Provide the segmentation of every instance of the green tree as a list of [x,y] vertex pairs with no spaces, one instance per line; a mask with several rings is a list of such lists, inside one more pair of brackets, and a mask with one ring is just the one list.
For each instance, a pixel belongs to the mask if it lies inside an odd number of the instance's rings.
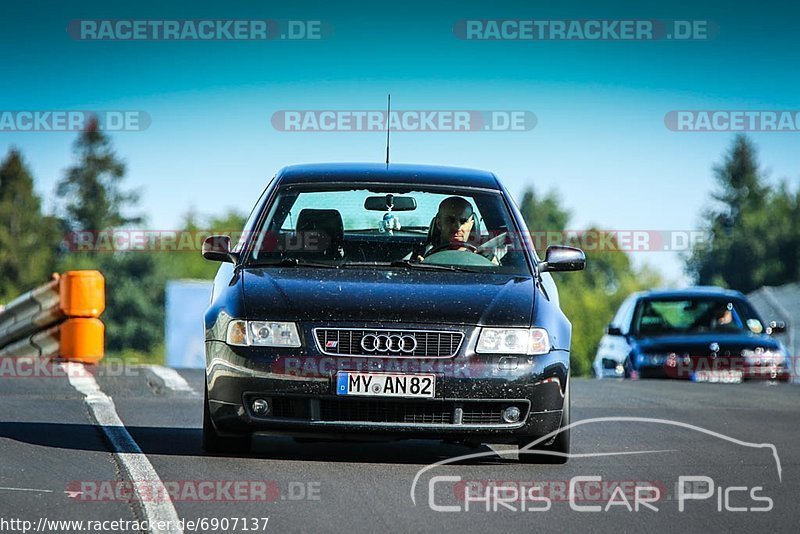
[[565,230],[570,218],[570,213],[561,207],[558,195],[553,191],[549,192],[546,196],[540,199],[537,195],[533,188],[528,187],[523,193],[522,200],[519,206],[520,211],[528,226],[529,231],[538,235],[543,232],[553,231],[557,232],[561,232]]
[[196,213],[190,211],[184,218],[183,228],[179,231],[186,235],[184,242],[190,242],[191,246],[185,247],[177,246],[172,250],[165,246],[163,251],[158,253],[158,263],[164,279],[213,279],[219,267],[218,263],[205,260],[201,255],[200,249],[203,237],[208,235],[217,234],[231,235],[234,244],[245,223],[246,215],[236,211],[230,211],[219,216],[205,217],[199,218]]
[[[605,328],[624,299],[632,292],[660,285],[660,277],[650,269],[645,268],[637,270],[632,265],[627,253],[620,251],[614,239],[607,250],[586,251],[587,259],[586,269],[579,272],[552,274],[558,287],[561,307],[572,324],[571,365],[573,375],[584,375],[589,374],[597,346]],[[553,192],[540,200],[531,187],[524,192],[520,208],[529,230],[539,236],[554,232],[563,237],[570,217],[569,212],[561,207],[557,195]],[[535,243],[542,245],[544,240],[534,239]],[[598,232],[597,228],[589,228],[587,232]],[[550,244],[565,243],[566,238]],[[538,254],[543,257],[545,251],[538,250]]]
[[103,318],[107,326],[107,349],[113,353],[123,353],[133,351],[147,354],[155,351],[164,339],[164,331],[165,281],[151,252],[123,252],[101,257],[98,265],[106,278],[107,308]]
[[[154,352],[163,341],[164,307],[164,281],[152,251],[119,251],[94,249],[84,252],[71,252],[60,258],[60,269],[98,269],[104,274],[106,289],[106,309],[102,317],[106,327],[106,350],[112,354],[136,352],[144,354]],[[63,225],[69,230],[95,232],[123,231],[121,227],[144,221],[142,216],[125,214],[138,203],[138,195],[120,190],[126,168],[113,151],[110,139],[100,129],[97,121],[91,121],[74,146],[78,162],[69,168],[57,187],[57,194],[65,204]]]
[[55,266],[55,253],[60,242],[57,221],[54,217],[43,215],[41,211],[41,200],[34,190],[32,177],[19,151],[12,148],[0,165],[0,301],[7,301],[47,281]]
[[125,208],[137,204],[139,195],[135,192],[121,190],[120,185],[125,173],[125,165],[117,157],[111,146],[111,141],[101,129],[96,118],[92,118],[73,146],[79,161],[67,170],[66,175],[57,185],[57,196],[66,200],[64,219],[69,229],[77,231],[103,231],[141,222],[142,218],[138,216],[128,216],[124,214]]
[[[624,299],[633,292],[660,286],[663,282],[658,274],[648,267],[637,269],[633,266],[627,253],[619,250],[615,239],[609,250],[587,251],[587,262],[585,270],[575,273],[553,274],[559,287],[559,294],[562,308],[573,325],[571,363],[576,374],[588,374],[600,340],[606,328]],[[597,231],[594,227],[587,231]]]
[[767,184],[759,165],[756,147],[745,135],[738,135],[721,163],[713,168],[717,189],[712,195],[712,206],[703,213],[708,240],[693,249],[686,261],[686,270],[698,283],[725,286],[747,292],[764,285],[780,285],[800,279],[800,258],[798,248],[800,241],[800,190],[793,192],[786,183],[775,189]]

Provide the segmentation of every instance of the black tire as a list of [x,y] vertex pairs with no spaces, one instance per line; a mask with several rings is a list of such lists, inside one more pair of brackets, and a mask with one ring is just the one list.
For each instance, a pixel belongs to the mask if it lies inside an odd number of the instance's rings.
[[222,436],[218,434],[212,423],[210,414],[207,385],[204,391],[204,408],[202,434],[202,446],[204,451],[208,453],[244,453],[249,451],[251,446],[251,439],[250,435],[233,436]]
[[[558,453],[560,454],[538,454],[530,452],[526,453],[521,453],[518,455],[520,463],[541,464],[565,464],[568,460],[568,455],[570,451],[571,441],[571,428],[563,429],[570,424],[570,380],[568,377],[565,393],[561,422],[559,428],[561,430],[554,438],[553,442],[547,445],[539,444],[532,448],[542,451]],[[518,443],[519,449],[527,446],[533,439],[522,440]]]
[[634,373],[631,360],[629,356],[625,359],[624,366],[624,378],[627,379],[632,379],[632,377]]

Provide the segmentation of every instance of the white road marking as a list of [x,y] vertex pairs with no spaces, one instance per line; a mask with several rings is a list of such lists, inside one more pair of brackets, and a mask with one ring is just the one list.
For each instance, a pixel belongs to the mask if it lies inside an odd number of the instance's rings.
[[499,456],[503,458],[508,454],[512,452],[517,453],[517,447],[513,445],[497,444],[487,444],[486,446],[493,451]]
[[[166,496],[169,494],[146,456],[130,435],[116,412],[113,400],[102,391],[93,376],[79,363],[67,362],[61,364],[72,386],[85,396],[85,401],[93,418],[103,431],[111,444],[113,453],[131,481],[148,481],[148,486]],[[166,532],[182,534],[177,513],[170,498],[159,500],[143,497],[139,492],[137,484],[133,484],[133,489],[146,519],[152,528],[147,532],[156,533]],[[168,527],[165,531],[153,528],[160,522]]]
[[153,365],[147,367],[163,384],[167,388],[176,392],[187,392],[196,395],[198,394],[178,372],[171,368],[158,365]]
[[21,491],[34,492],[53,493],[53,490],[46,489],[26,488],[4,487],[0,487],[0,490],[5,491]]
[[[0,487],[0,491],[17,491],[26,492],[49,493],[53,493],[56,491],[51,489],[29,488],[3,487]],[[70,497],[76,497],[84,492],[78,491],[65,490],[61,492],[66,494]]]

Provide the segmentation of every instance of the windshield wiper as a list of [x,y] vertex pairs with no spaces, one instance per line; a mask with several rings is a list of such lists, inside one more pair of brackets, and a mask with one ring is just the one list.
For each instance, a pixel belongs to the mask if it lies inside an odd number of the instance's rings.
[[306,260],[301,258],[291,257],[286,257],[276,261],[256,263],[251,266],[257,267],[290,266],[337,269],[341,265],[334,263],[329,263]]
[[426,263],[417,261],[405,260],[397,260],[390,263],[390,266],[395,267],[401,267],[424,270],[442,270],[456,272],[466,272],[475,273],[480,271],[478,271],[460,266]]

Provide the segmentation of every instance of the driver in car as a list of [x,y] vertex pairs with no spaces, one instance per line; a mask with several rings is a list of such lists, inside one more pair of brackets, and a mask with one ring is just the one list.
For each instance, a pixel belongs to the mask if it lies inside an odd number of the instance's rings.
[[461,197],[452,196],[443,200],[439,205],[437,214],[434,220],[434,225],[429,237],[429,242],[423,255],[417,255],[418,261],[424,261],[425,252],[430,255],[430,251],[437,249],[445,249],[481,253],[497,265],[497,260],[492,253],[487,251],[488,255],[476,249],[474,245],[469,244],[469,240],[474,240],[478,237],[472,235],[475,224],[474,211],[470,202]]
[[439,230],[439,244],[451,243],[454,250],[466,250],[466,247],[459,247],[458,244],[467,242],[474,225],[473,209],[470,203],[461,197],[454,196],[447,198],[440,203],[436,217],[436,226]]

